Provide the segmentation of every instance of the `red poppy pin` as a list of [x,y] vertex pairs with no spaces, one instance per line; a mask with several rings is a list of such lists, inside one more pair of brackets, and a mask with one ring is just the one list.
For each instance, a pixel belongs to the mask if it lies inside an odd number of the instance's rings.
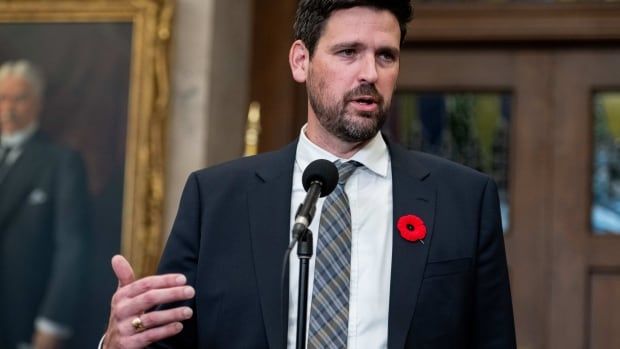
[[399,218],[397,223],[397,227],[401,236],[408,241],[415,242],[419,241],[424,244],[423,240],[426,236],[427,229],[423,220],[419,217],[415,215],[404,215]]

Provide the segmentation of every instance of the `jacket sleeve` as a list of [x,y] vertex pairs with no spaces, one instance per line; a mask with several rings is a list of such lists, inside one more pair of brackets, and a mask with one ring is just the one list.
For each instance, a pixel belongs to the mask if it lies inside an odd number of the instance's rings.
[[[199,186],[196,174],[191,174],[183,191],[178,211],[158,268],[158,274],[173,273],[183,273],[187,279],[187,284],[193,286],[196,290],[196,274],[200,242],[201,208]],[[183,322],[183,330],[175,336],[150,345],[149,348],[198,348],[196,317],[197,313],[194,299],[186,301],[164,305],[155,309],[159,310],[182,306],[187,306],[193,308],[194,314],[190,319]]]
[[54,173],[53,214],[53,256],[51,274],[45,295],[38,316],[70,329],[74,327],[76,322],[81,300],[81,288],[76,285],[83,285],[86,271],[90,233],[90,213],[87,183],[84,165],[79,155],[75,152],[67,151],[60,154],[58,163]]
[[505,349],[516,348],[514,323],[508,273],[502,229],[497,188],[495,183],[489,178],[485,187],[480,210],[480,233],[477,245],[477,249],[474,300],[474,332],[472,337],[473,343],[472,348],[497,348]]

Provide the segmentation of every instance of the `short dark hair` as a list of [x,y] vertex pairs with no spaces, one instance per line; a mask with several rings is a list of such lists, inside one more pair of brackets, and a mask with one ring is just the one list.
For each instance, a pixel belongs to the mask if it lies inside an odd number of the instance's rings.
[[297,10],[294,26],[295,39],[303,41],[309,51],[310,57],[312,57],[318,41],[322,34],[326,22],[333,11],[358,7],[370,7],[382,10],[387,10],[395,16],[399,23],[401,35],[400,44],[404,42],[407,30],[407,24],[412,18],[413,11],[410,0],[300,0]]

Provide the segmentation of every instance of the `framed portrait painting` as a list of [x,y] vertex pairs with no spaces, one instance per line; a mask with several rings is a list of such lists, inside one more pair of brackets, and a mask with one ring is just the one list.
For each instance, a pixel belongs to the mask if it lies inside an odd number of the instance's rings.
[[0,64],[25,61],[38,68],[45,80],[38,127],[53,143],[79,154],[85,171],[89,202],[89,245],[88,258],[84,260],[89,278],[86,285],[74,285],[89,293],[85,304],[93,321],[82,321],[72,340],[76,348],[90,346],[104,329],[110,297],[117,285],[109,264],[111,255],[120,252],[130,260],[137,276],[153,273],[162,248],[162,214],[166,132],[169,98],[169,72],[168,53],[173,7],[171,0],[158,0],[48,1],[0,1]]

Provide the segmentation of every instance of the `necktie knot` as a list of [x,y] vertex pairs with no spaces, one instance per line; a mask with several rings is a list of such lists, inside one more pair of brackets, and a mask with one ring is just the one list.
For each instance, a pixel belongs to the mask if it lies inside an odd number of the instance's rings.
[[356,161],[351,161],[343,162],[339,160],[336,160],[335,163],[339,173],[339,182],[338,180],[339,185],[344,185],[350,177],[358,167],[362,166],[362,164]]

